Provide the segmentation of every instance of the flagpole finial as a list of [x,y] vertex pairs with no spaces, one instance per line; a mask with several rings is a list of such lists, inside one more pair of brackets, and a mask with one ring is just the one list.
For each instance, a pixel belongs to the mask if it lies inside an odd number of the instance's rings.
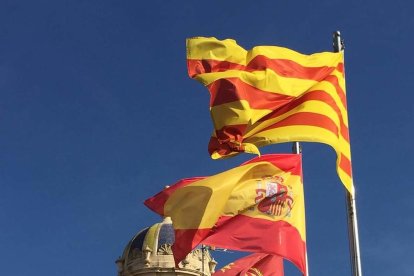
[[341,34],[339,30],[333,32],[333,46],[334,52],[339,52],[343,50],[344,50],[344,43],[341,37]]

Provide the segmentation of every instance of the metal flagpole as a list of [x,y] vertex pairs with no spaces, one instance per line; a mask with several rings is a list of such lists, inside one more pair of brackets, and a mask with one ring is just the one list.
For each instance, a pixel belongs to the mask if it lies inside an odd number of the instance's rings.
[[[297,154],[301,154],[302,152],[302,147],[300,143],[298,142],[293,142],[292,147],[292,153]],[[309,276],[309,271],[308,258],[307,251],[305,256],[306,268],[306,276]],[[303,179],[302,180],[303,182]]]
[[292,148],[292,152],[296,154],[300,154],[302,150],[301,151],[301,146],[299,142],[293,142]]
[[[360,253],[359,241],[358,228],[356,206],[355,193],[354,191],[354,196],[347,191],[346,192],[347,218],[348,224],[348,230],[349,242],[352,273],[353,276],[362,276]],[[339,31],[333,32],[333,44],[334,52],[339,52],[344,50],[344,45]]]

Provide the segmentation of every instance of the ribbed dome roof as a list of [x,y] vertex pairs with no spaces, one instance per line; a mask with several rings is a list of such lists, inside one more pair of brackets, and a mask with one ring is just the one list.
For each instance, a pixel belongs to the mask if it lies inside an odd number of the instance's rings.
[[144,229],[139,232],[129,243],[126,247],[123,256],[125,260],[132,258],[145,250],[149,250],[155,253],[162,251],[162,246],[168,245],[172,245],[175,239],[174,230],[172,224],[171,219],[167,217],[163,222],[157,223],[150,227]]
[[212,259],[208,250],[200,248],[195,249],[179,264],[179,268],[176,268],[171,247],[175,239],[174,230],[172,224],[171,219],[167,217],[161,222],[153,225],[138,232],[125,247],[123,254],[116,262],[118,266],[118,276],[151,275],[146,273],[155,272],[160,273],[171,273],[167,275],[210,275],[214,270],[216,262]]

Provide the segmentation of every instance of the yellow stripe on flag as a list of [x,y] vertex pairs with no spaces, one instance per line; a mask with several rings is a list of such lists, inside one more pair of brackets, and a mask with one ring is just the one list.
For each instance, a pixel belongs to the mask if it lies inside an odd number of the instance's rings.
[[297,97],[298,96],[315,85],[318,81],[293,78],[289,78],[277,75],[274,71],[270,70],[249,72],[236,70],[229,70],[224,72],[199,74],[195,79],[201,82],[206,86],[220,79],[233,78],[238,78],[244,82],[263,91]]
[[248,52],[243,48],[238,45],[236,41],[232,39],[218,40],[215,38],[194,37],[194,38],[187,39],[187,59],[205,60],[212,59],[212,60],[225,61],[243,65],[247,64],[258,55],[263,55],[271,59],[285,59],[294,61],[299,64],[306,67],[319,67],[336,64],[342,60],[343,53],[322,52],[310,55],[304,55],[287,48],[275,46],[257,46]]

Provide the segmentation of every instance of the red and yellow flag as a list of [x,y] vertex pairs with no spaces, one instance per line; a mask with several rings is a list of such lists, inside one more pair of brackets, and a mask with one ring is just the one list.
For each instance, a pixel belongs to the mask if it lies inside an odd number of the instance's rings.
[[284,276],[283,265],[283,259],[279,256],[260,253],[255,253],[237,260],[225,266],[214,273],[213,276]]
[[258,147],[270,144],[294,141],[319,142],[332,146],[337,154],[337,171],[341,180],[349,192],[353,193],[351,160],[345,87],[343,52],[336,53],[328,52],[304,55],[289,49],[275,46],[258,46],[247,52],[232,39],[220,40],[213,38],[196,37],[187,40],[187,59],[189,76],[204,84],[210,92],[210,110],[215,130],[209,144],[209,151],[213,159],[226,157],[242,152],[247,152],[259,154]]
[[272,154],[255,158],[235,168],[213,176],[201,178],[184,179],[145,201],[146,206],[161,215],[171,217],[175,231],[175,242],[173,246],[174,257],[177,263],[184,259],[188,253],[200,243],[230,249],[279,255],[291,261],[305,274],[306,268],[305,258],[306,248],[305,217],[301,165],[301,156],[294,154]]

